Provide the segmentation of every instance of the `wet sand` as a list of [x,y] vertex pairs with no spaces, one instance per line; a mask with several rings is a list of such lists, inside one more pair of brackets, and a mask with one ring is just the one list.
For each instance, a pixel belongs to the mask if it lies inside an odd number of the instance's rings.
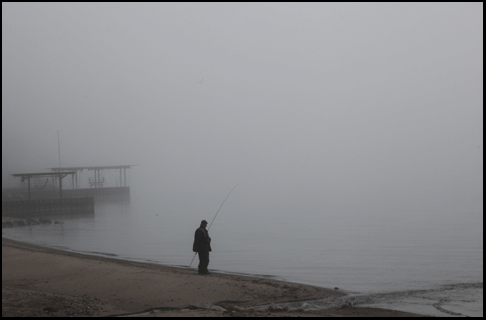
[[[172,267],[69,252],[19,242],[2,238],[2,316],[103,316],[129,314],[136,314],[140,316],[308,316],[421,316],[415,314],[391,310],[372,308],[363,308],[346,305],[314,312],[305,312],[301,310],[283,310],[275,304],[284,302],[312,300],[346,296],[341,291],[269,279],[218,273],[202,276],[197,274],[197,270]],[[212,309],[197,308],[210,301],[215,303]]]

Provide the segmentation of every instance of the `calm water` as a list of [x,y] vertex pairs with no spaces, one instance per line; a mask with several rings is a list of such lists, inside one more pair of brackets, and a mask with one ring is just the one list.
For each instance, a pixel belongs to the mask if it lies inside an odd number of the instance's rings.
[[[248,213],[242,209],[232,208],[226,211],[222,210],[209,231],[213,249],[209,268],[213,270],[256,275],[272,275],[279,279],[331,288],[337,287],[352,294],[345,299],[353,299],[361,304],[441,316],[456,315],[483,316],[483,213],[461,213],[446,216],[431,213],[403,215],[393,215],[370,213],[348,216],[344,214],[325,214],[317,216],[313,213],[282,215],[280,219],[269,218],[264,211]],[[120,258],[188,267],[193,257],[192,249],[193,233],[203,218],[211,222],[215,212],[202,216],[197,212],[164,211],[162,205],[155,203],[151,206],[132,198],[131,203],[102,203],[96,205],[96,213],[91,215],[53,217],[65,223],[58,224],[2,229],[3,236],[18,240],[76,251],[116,255]],[[310,308],[325,306],[315,303],[309,304]],[[197,256],[191,268],[197,268]]]

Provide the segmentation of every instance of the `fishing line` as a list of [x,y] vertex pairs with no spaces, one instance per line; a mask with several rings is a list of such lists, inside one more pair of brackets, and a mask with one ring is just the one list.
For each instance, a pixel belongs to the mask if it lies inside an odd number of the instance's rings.
[[[224,200],[216,213],[216,214],[210,224],[207,231],[209,231],[210,228],[215,219],[226,200],[236,187],[238,184],[238,182],[228,194]],[[190,268],[195,257],[197,253],[197,251],[194,255],[194,256],[191,261],[189,268]]]

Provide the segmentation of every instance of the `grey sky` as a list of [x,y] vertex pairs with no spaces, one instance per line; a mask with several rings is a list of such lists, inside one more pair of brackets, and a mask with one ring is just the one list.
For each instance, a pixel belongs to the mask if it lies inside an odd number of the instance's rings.
[[163,197],[174,208],[191,198],[194,211],[206,203],[212,210],[238,181],[240,185],[235,201],[249,210],[277,210],[290,214],[300,211],[346,211],[455,212],[483,210],[483,3],[366,4],[293,4],[101,3],[2,3],[2,186],[14,183],[9,174],[17,172],[34,172],[58,165],[57,130],[61,133],[63,166],[139,164],[132,174],[132,189],[150,187],[146,195]]

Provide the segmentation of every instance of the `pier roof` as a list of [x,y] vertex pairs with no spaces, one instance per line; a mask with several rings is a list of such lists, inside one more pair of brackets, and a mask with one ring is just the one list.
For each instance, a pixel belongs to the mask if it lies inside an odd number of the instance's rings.
[[111,166],[94,166],[74,167],[60,167],[62,168],[57,167],[51,168],[46,168],[55,171],[63,171],[68,170],[81,171],[85,169],[90,170],[95,170],[114,169],[128,169],[132,167],[133,166],[139,166],[137,165],[113,165]]
[[[31,177],[48,176],[52,177],[52,176],[56,177],[60,174],[52,172],[43,172],[41,173],[22,173],[12,174],[12,176],[17,177]],[[61,173],[65,175],[70,174],[74,174],[77,172],[73,171],[64,171]]]

